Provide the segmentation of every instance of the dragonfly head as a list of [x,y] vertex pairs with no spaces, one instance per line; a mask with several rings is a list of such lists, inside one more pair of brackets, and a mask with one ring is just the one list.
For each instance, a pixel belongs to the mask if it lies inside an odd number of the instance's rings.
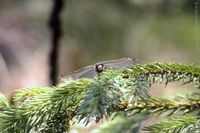
[[107,68],[103,65],[105,64],[100,63],[96,63],[94,67],[96,72],[99,73],[100,73],[106,69]]

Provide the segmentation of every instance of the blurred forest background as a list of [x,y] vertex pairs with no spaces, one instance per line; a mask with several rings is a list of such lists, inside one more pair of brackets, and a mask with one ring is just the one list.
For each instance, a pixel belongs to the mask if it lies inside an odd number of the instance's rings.
[[[140,64],[158,61],[169,61],[187,63],[194,63],[199,64],[199,52],[200,34],[199,30],[200,22],[198,24],[199,2],[196,6],[196,14],[195,11],[195,0],[65,0],[64,10],[62,12],[62,26],[63,34],[60,42],[59,57],[59,75],[72,71],[87,65],[93,64],[99,61],[126,57],[137,58]],[[12,94],[15,89],[26,87],[49,86],[49,65],[48,60],[51,46],[51,42],[48,24],[49,18],[52,9],[52,1],[48,0],[5,0],[0,2],[0,73],[1,77],[0,82],[0,91],[8,96]]]

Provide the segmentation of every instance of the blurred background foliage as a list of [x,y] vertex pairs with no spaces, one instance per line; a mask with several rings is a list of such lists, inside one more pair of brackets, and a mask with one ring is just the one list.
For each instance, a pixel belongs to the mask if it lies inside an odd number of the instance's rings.
[[86,0],[82,1],[74,0],[69,0],[67,6],[66,10],[63,14],[65,24],[64,28],[66,33],[64,39],[63,45],[70,44],[72,41],[77,51],[74,56],[76,64],[79,59],[84,59],[83,64],[89,64],[86,59],[95,61],[126,56],[139,58],[140,62],[163,60],[195,62],[194,52],[199,48],[195,45],[194,40],[194,4],[187,1],[180,0],[176,1],[166,0],[156,0],[152,1],[140,0],[104,0],[94,1]]
[[[60,75],[77,69],[84,66],[92,64],[99,61],[126,57],[137,58],[139,63],[146,63],[154,61],[169,61],[187,63],[194,63],[199,64],[199,56],[200,30],[199,32],[200,23],[195,24],[195,2],[199,0],[65,0],[65,7],[62,13],[62,23],[63,33],[60,50],[59,69]],[[1,91],[9,97],[15,89],[24,87],[39,86],[47,86],[49,82],[49,71],[48,60],[50,45],[50,33],[47,25],[52,5],[51,0],[18,0],[16,1],[10,0],[0,1],[0,75],[1,73],[0,87]],[[155,89],[153,94],[166,95],[167,91],[161,93]],[[197,11],[198,13],[197,19],[199,20],[199,2]],[[196,44],[195,42],[196,35]]]

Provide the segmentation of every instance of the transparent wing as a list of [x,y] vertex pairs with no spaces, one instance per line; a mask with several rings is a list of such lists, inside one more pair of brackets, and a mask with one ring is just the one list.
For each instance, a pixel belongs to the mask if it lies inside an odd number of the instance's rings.
[[92,78],[97,76],[98,74],[94,69],[93,65],[91,65],[86,67],[85,67],[69,73],[65,75],[62,76],[62,78],[67,78],[76,79],[85,77],[86,78]]
[[[62,79],[69,79],[67,78],[76,79],[85,77],[86,78],[93,78],[97,76],[98,76],[98,74],[95,70],[93,65],[91,65],[80,69],[61,76]],[[112,60],[111,60],[99,62],[98,63],[104,64],[105,67],[110,67],[114,69],[122,69],[126,67],[128,67],[134,64],[135,63],[135,59],[127,58],[120,58],[122,59]]]
[[135,59],[127,58],[120,58],[122,59],[112,60],[111,60],[99,62],[100,63],[104,64],[104,66],[113,68],[114,69],[122,69],[126,67],[128,67],[134,64],[135,63]]

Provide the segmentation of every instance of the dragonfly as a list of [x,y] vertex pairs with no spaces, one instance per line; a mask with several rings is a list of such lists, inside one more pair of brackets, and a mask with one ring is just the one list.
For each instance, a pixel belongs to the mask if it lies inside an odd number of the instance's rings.
[[77,70],[66,74],[67,75],[61,75],[62,79],[71,79],[88,78],[93,78],[99,76],[101,72],[102,72],[109,68],[116,69],[116,70],[123,69],[127,67],[129,67],[135,63],[135,59],[127,58],[120,58],[120,59],[104,61],[98,62],[93,65],[90,65]]

